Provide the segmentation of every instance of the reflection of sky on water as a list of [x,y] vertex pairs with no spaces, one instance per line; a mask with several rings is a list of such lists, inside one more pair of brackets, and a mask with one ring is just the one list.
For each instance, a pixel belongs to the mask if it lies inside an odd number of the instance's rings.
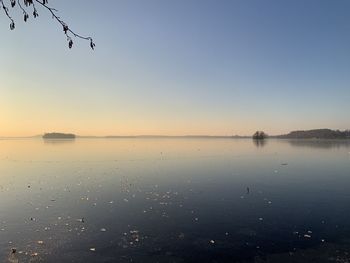
[[16,247],[16,254],[10,256],[24,262],[72,262],[128,262],[132,259],[136,262],[215,262],[232,262],[233,259],[246,262],[292,253],[298,258],[298,250],[305,251],[310,248],[326,250],[323,246],[341,246],[341,242],[350,236],[349,181],[350,156],[348,144],[328,148],[315,146],[314,142],[297,143],[283,140],[270,140],[262,147],[257,147],[248,139],[78,139],[73,143],[49,144],[37,139],[25,140],[0,140],[0,259],[8,258],[12,247]]
[[253,143],[254,143],[256,147],[264,147],[268,141],[267,139],[253,139]]
[[59,144],[70,143],[74,143],[75,141],[75,139],[43,139],[43,142],[46,144]]
[[308,139],[300,140],[302,139],[292,139],[290,140],[286,140],[293,146],[305,147],[324,148],[350,148],[350,140],[343,140],[339,139],[339,140],[334,139],[334,140]]

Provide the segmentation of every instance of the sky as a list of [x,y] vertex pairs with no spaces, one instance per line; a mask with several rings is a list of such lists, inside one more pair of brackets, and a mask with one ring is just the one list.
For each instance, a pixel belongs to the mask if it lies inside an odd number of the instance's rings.
[[89,50],[89,42],[73,38],[75,46],[70,51],[62,29],[46,10],[38,7],[39,17],[24,23],[20,10],[10,10],[16,21],[15,31],[9,31],[9,20],[0,12],[0,136],[30,136],[54,131],[75,133],[81,135],[142,135],[146,134],[173,135],[205,134],[210,135],[251,135],[257,130],[263,130],[269,134],[280,134],[294,130],[319,128],[350,129],[350,15],[350,0],[285,0],[109,0],[101,1],[79,0],[50,0],[49,5],[59,10],[59,15],[75,32],[95,38],[96,51]]

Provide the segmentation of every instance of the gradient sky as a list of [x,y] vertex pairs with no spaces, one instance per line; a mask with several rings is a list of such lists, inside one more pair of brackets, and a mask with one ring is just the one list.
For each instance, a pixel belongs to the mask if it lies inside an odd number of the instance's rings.
[[50,5],[58,9],[61,17],[78,33],[93,36],[97,46],[95,51],[89,50],[89,43],[76,39],[73,50],[69,50],[61,28],[44,9],[38,8],[40,17],[25,24],[18,9],[14,16],[17,20],[16,31],[10,31],[8,19],[0,12],[1,47],[0,52],[0,136],[17,136],[34,135],[52,131],[72,132],[80,135],[197,134],[223,135],[250,134],[259,129],[271,134],[277,134],[299,129],[323,128],[346,129],[350,127],[350,0],[292,0],[288,1],[256,0],[114,0],[100,1],[78,0],[50,0]]

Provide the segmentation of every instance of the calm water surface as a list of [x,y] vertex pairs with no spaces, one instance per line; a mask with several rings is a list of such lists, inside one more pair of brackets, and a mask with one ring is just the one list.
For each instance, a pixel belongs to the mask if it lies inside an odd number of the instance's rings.
[[303,141],[269,140],[264,143],[255,143],[249,139],[79,139],[72,141],[45,141],[39,139],[0,140],[0,262],[154,262],[350,262],[350,162],[350,143],[338,141]]

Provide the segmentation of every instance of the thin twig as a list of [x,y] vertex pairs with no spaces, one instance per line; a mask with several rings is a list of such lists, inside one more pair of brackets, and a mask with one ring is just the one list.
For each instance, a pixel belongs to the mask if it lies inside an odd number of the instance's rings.
[[64,21],[59,18],[54,12],[54,11],[58,11],[55,9],[50,7],[43,3],[38,0],[35,0],[35,1],[44,7],[52,14],[53,18],[54,18],[64,27],[62,28],[66,28],[65,32],[67,36],[66,30],[76,37],[86,40],[88,40],[93,41],[92,37],[85,37],[78,34],[71,30]]
[[[8,9],[3,2],[3,0],[0,0],[0,1],[2,5],[2,7],[6,15],[11,21],[12,23],[10,24],[13,25],[14,25],[14,21],[12,17],[9,15],[8,10]],[[12,30],[12,26],[11,27]]]
[[26,22],[29,17],[29,16],[25,9],[22,7],[21,2],[20,0],[17,1],[18,5],[22,11],[24,16],[24,21]]
[[19,0],[18,2],[17,2],[19,6],[23,13],[24,14],[28,13],[26,11],[22,6]]

